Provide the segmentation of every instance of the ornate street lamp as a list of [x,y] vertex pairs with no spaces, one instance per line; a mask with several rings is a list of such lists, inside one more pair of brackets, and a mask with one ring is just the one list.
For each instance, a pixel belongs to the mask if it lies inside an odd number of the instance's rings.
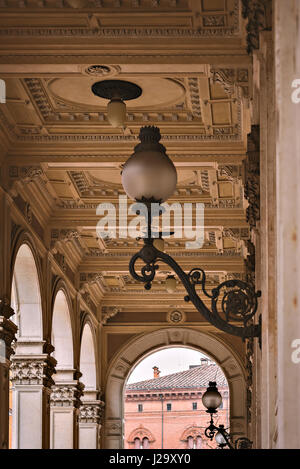
[[[167,155],[165,147],[159,142],[161,137],[158,127],[141,127],[139,138],[141,142],[136,146],[133,154],[125,163],[122,173],[122,184],[128,196],[138,202],[143,202],[146,206],[148,211],[147,224],[147,231],[144,238],[144,245],[140,251],[132,256],[129,266],[130,273],[135,280],[144,283],[145,289],[149,290],[155,277],[159,261],[168,264],[181,281],[187,292],[185,301],[191,301],[207,321],[222,331],[244,339],[250,337],[261,337],[261,324],[253,324],[253,318],[257,310],[257,299],[260,295],[259,291],[255,292],[251,284],[238,280],[227,280],[220,284],[209,293],[206,289],[206,276],[204,270],[199,267],[194,268],[188,273],[184,272],[173,258],[161,250],[163,245],[161,237],[155,238],[152,233],[151,205],[155,203],[159,205],[169,198],[175,190],[177,182],[177,174],[175,166]],[[198,287],[211,302],[211,310],[207,307],[197,292]],[[174,276],[169,276],[167,280],[168,291],[174,291],[176,280]],[[137,269],[137,261],[143,261],[143,267]]]
[[219,448],[223,449],[227,447],[230,449],[252,449],[252,442],[248,438],[244,437],[238,438],[233,445],[231,436],[222,424],[218,426],[214,425],[213,415],[217,414],[217,410],[222,403],[222,397],[218,390],[215,382],[209,382],[209,385],[206,391],[202,397],[202,401],[203,405],[207,408],[206,412],[210,414],[210,424],[205,430],[205,436],[212,441],[214,437]]

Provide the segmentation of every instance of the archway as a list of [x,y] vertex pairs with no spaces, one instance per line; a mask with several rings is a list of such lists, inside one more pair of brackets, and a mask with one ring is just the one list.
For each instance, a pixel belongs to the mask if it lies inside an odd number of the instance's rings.
[[163,329],[139,336],[124,346],[111,363],[107,375],[105,393],[106,399],[104,440],[104,449],[122,448],[123,422],[123,390],[126,379],[132,368],[144,357],[153,351],[173,345],[189,346],[204,353],[212,358],[222,369],[227,380],[230,393],[230,425],[231,433],[235,436],[247,436],[247,422],[246,389],[245,371],[238,356],[225,342],[211,334],[188,328],[175,327]]
[[63,290],[59,290],[56,295],[53,308],[52,329],[52,344],[54,347],[53,357],[57,360],[56,370],[73,370],[74,365],[73,350],[73,339],[72,330],[69,307],[66,295]]
[[59,289],[56,293],[53,305],[52,328],[52,343],[54,347],[53,357],[57,360],[56,373],[54,376],[55,385],[52,387],[51,402],[50,448],[54,449],[71,449],[77,446],[77,424],[76,399],[78,391],[77,386],[77,379],[74,368],[73,336],[69,303],[64,289]]
[[80,359],[80,370],[82,374],[81,380],[85,386],[84,393],[86,395],[90,392],[96,392],[96,367],[95,348],[94,339],[90,324],[86,323],[84,326],[81,340]]
[[97,449],[99,441],[101,403],[98,399],[97,384],[95,341],[92,327],[88,321],[84,325],[81,339],[80,360],[80,370],[82,374],[81,380],[85,387],[80,410],[79,437],[79,449]]
[[19,247],[15,259],[12,278],[11,303],[15,313],[12,319],[18,327],[15,355],[12,357],[11,376],[11,389],[12,393],[10,422],[11,426],[11,447],[15,449],[27,448],[38,449],[43,447],[43,411],[46,401],[43,386],[43,320],[40,287],[37,264],[32,250],[28,243],[24,243]]
[[[199,351],[187,346],[170,345],[147,355],[134,367],[125,383],[123,395],[124,403],[123,428],[124,433],[123,444],[125,449],[131,449],[135,447],[133,438],[138,438],[140,443],[140,449],[148,448],[157,450],[164,449],[213,449],[217,447],[216,441],[208,439],[205,435],[205,429],[209,424],[209,417],[202,402],[202,397],[205,392],[210,381],[215,381],[223,399],[222,404],[214,418],[217,425],[223,424],[225,428],[229,429],[229,387],[225,376],[220,367],[212,360]],[[152,441],[147,438],[147,446],[143,444],[143,437],[148,437],[142,433],[146,427],[153,436]]]

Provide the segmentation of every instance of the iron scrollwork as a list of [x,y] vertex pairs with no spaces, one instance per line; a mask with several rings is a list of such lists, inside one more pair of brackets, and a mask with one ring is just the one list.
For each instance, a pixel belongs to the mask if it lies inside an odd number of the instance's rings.
[[[260,291],[255,292],[252,285],[237,279],[224,281],[209,293],[206,288],[206,276],[204,270],[200,268],[193,268],[189,273],[185,273],[175,260],[170,256],[164,252],[157,250],[153,244],[154,239],[149,237],[144,239],[144,245],[140,251],[132,256],[129,266],[129,270],[132,277],[136,280],[144,284],[145,290],[150,290],[157,271],[159,267],[158,263],[162,262],[168,265],[175,272],[185,288],[187,293],[185,297],[185,301],[191,301],[197,309],[207,321],[219,329],[232,335],[240,337],[244,340],[249,337],[260,337],[261,333],[261,324],[253,324],[253,318],[256,313],[258,305],[257,299],[262,295]],[[211,309],[209,309],[202,300],[197,292],[199,288],[205,296],[211,300]],[[144,265],[137,269],[137,265],[138,261],[142,261]],[[237,322],[243,325],[237,325],[233,322]]]

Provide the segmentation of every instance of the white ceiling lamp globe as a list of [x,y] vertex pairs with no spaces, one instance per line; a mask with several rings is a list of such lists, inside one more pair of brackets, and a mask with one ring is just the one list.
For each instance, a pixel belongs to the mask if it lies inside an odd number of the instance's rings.
[[119,127],[123,127],[125,126],[126,116],[126,105],[122,99],[118,98],[114,98],[108,103],[107,110],[107,117],[110,124],[115,128]]
[[158,127],[147,126],[140,129],[139,139],[142,141],[135,147],[133,155],[127,160],[123,168],[122,175],[122,183],[125,191],[130,198],[139,201],[164,202],[174,193],[177,182],[177,172],[173,163],[167,155],[165,147],[159,143],[161,136]]

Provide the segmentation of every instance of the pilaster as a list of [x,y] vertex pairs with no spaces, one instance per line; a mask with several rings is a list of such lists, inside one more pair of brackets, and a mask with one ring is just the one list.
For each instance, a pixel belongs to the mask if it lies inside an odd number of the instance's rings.
[[[14,449],[42,449],[49,448],[50,407],[50,399],[51,387],[54,382],[52,376],[55,371],[56,360],[47,353],[39,353],[41,354],[14,355],[11,367],[11,375],[13,398],[13,438],[12,445]],[[39,345],[45,350],[45,342]]]
[[50,447],[53,449],[74,449],[78,448],[79,414],[79,409],[81,405],[81,397],[83,393],[84,385],[79,382],[80,373],[74,370],[58,370],[55,379],[55,383],[52,389],[50,401],[51,403],[51,424]]
[[79,449],[100,449],[100,430],[102,426],[103,409],[105,405],[103,401],[98,399],[94,400],[90,398],[92,397],[89,393],[85,393],[84,399],[80,408],[79,419]]

